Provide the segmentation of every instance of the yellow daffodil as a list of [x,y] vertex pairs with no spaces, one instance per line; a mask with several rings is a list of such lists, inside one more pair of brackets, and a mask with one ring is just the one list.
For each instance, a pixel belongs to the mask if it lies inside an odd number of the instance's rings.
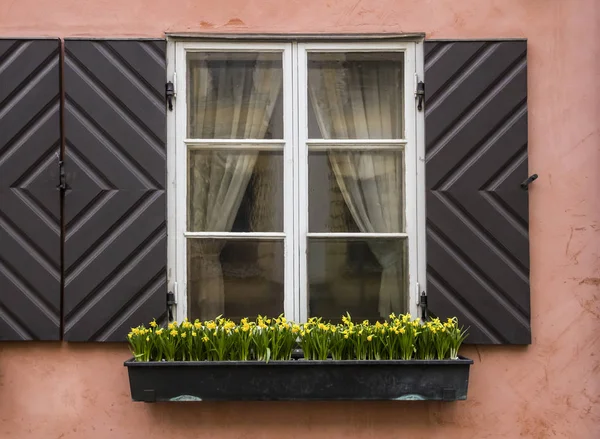
[[157,326],[157,323],[154,319],[151,323],[150,321],[150,326],[154,328],[155,327]]
[[177,336],[178,332],[177,330],[173,329],[170,331],[170,335],[173,336]]
[[181,335],[182,338],[186,338],[187,334],[186,332],[182,332]]
[[146,341],[149,342],[150,341],[150,337],[146,337]]
[[198,334],[194,331],[192,331],[192,337],[196,337],[197,335]]
[[371,342],[373,339],[373,335],[369,335],[367,338],[367,341]]
[[202,341],[206,343],[207,342],[209,341],[209,338],[206,336],[205,335],[202,339]]

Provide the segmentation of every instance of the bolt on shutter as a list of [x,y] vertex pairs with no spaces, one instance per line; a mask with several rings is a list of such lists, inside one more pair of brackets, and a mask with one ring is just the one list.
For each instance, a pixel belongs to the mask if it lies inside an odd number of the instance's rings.
[[64,203],[65,227],[64,260],[64,339],[70,341],[124,341],[130,327],[166,316],[166,201],[165,190],[166,168],[166,112],[164,94],[166,75],[166,42],[162,40],[80,40],[70,39],[65,41],[65,167],[67,188]]
[[58,340],[60,336],[60,290],[61,286],[60,247],[61,238],[58,160],[60,149],[60,83],[59,79],[60,41],[56,39],[35,40],[27,39],[0,39],[0,340]]
[[530,319],[528,212],[528,192],[519,186],[528,176],[527,153],[527,72],[526,41],[429,41],[425,43],[426,120],[427,292],[430,312],[439,317],[458,316],[461,322],[470,327],[468,343],[527,344],[531,342]]

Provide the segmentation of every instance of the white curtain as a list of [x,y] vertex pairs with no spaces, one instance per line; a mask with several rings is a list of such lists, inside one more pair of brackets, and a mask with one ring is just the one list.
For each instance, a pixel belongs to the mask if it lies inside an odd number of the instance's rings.
[[[401,87],[397,87],[401,68],[391,63],[370,63],[360,66],[356,63],[349,63],[344,69],[338,63],[319,63],[311,66],[308,79],[310,98],[322,136],[327,139],[385,139],[400,138],[402,129],[401,104]],[[385,153],[373,151],[349,151],[331,150],[328,155],[334,175],[353,218],[362,233],[403,232],[403,162],[401,153]],[[383,269],[380,287],[378,312],[382,317],[386,317],[392,312],[404,312],[406,307],[404,262],[405,252],[396,239],[380,240],[368,239],[369,245]]]
[[[236,138],[261,139],[265,137],[282,82],[280,62],[263,59],[263,54],[257,54],[255,62],[227,63],[216,69],[211,69],[211,63],[204,61],[190,62],[190,86],[189,116],[190,136],[197,138]],[[238,151],[216,151],[196,150],[189,153],[188,231],[231,231],[238,210],[258,157],[258,152]],[[223,274],[219,256],[226,241],[205,239],[188,240],[188,264],[190,297],[198,318],[203,319],[213,318],[224,313],[224,291]]]

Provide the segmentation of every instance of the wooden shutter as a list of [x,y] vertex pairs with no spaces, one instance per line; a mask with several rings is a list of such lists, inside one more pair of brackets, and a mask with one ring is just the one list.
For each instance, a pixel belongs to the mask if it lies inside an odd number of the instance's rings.
[[0,41],[0,340],[58,340],[60,336],[60,241],[61,237],[59,176],[60,130],[60,84],[59,77],[60,41],[56,39],[47,40],[5,39]]
[[64,201],[65,229],[64,258],[65,271],[64,292],[64,338],[69,341],[123,341],[130,327],[164,316],[166,312],[166,203],[165,190],[166,168],[166,114],[165,101],[166,63],[165,58],[166,42],[162,40],[73,40],[65,40],[65,166],[68,189]]
[[527,344],[531,342],[530,321],[528,214],[528,193],[519,186],[528,176],[527,153],[527,53],[525,41],[430,41],[425,43],[427,224],[427,285],[429,308],[438,317],[456,316],[471,329],[468,343]]

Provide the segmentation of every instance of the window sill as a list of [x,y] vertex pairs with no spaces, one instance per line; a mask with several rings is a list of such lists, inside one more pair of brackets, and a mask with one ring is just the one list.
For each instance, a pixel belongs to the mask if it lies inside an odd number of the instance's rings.
[[445,401],[466,400],[470,366],[474,361],[461,357],[457,360],[425,360],[337,361],[331,360],[323,361],[301,360],[260,362],[256,361],[194,362],[136,362],[132,359],[125,362],[129,376],[132,401],[152,402],[230,400],[438,400]]

